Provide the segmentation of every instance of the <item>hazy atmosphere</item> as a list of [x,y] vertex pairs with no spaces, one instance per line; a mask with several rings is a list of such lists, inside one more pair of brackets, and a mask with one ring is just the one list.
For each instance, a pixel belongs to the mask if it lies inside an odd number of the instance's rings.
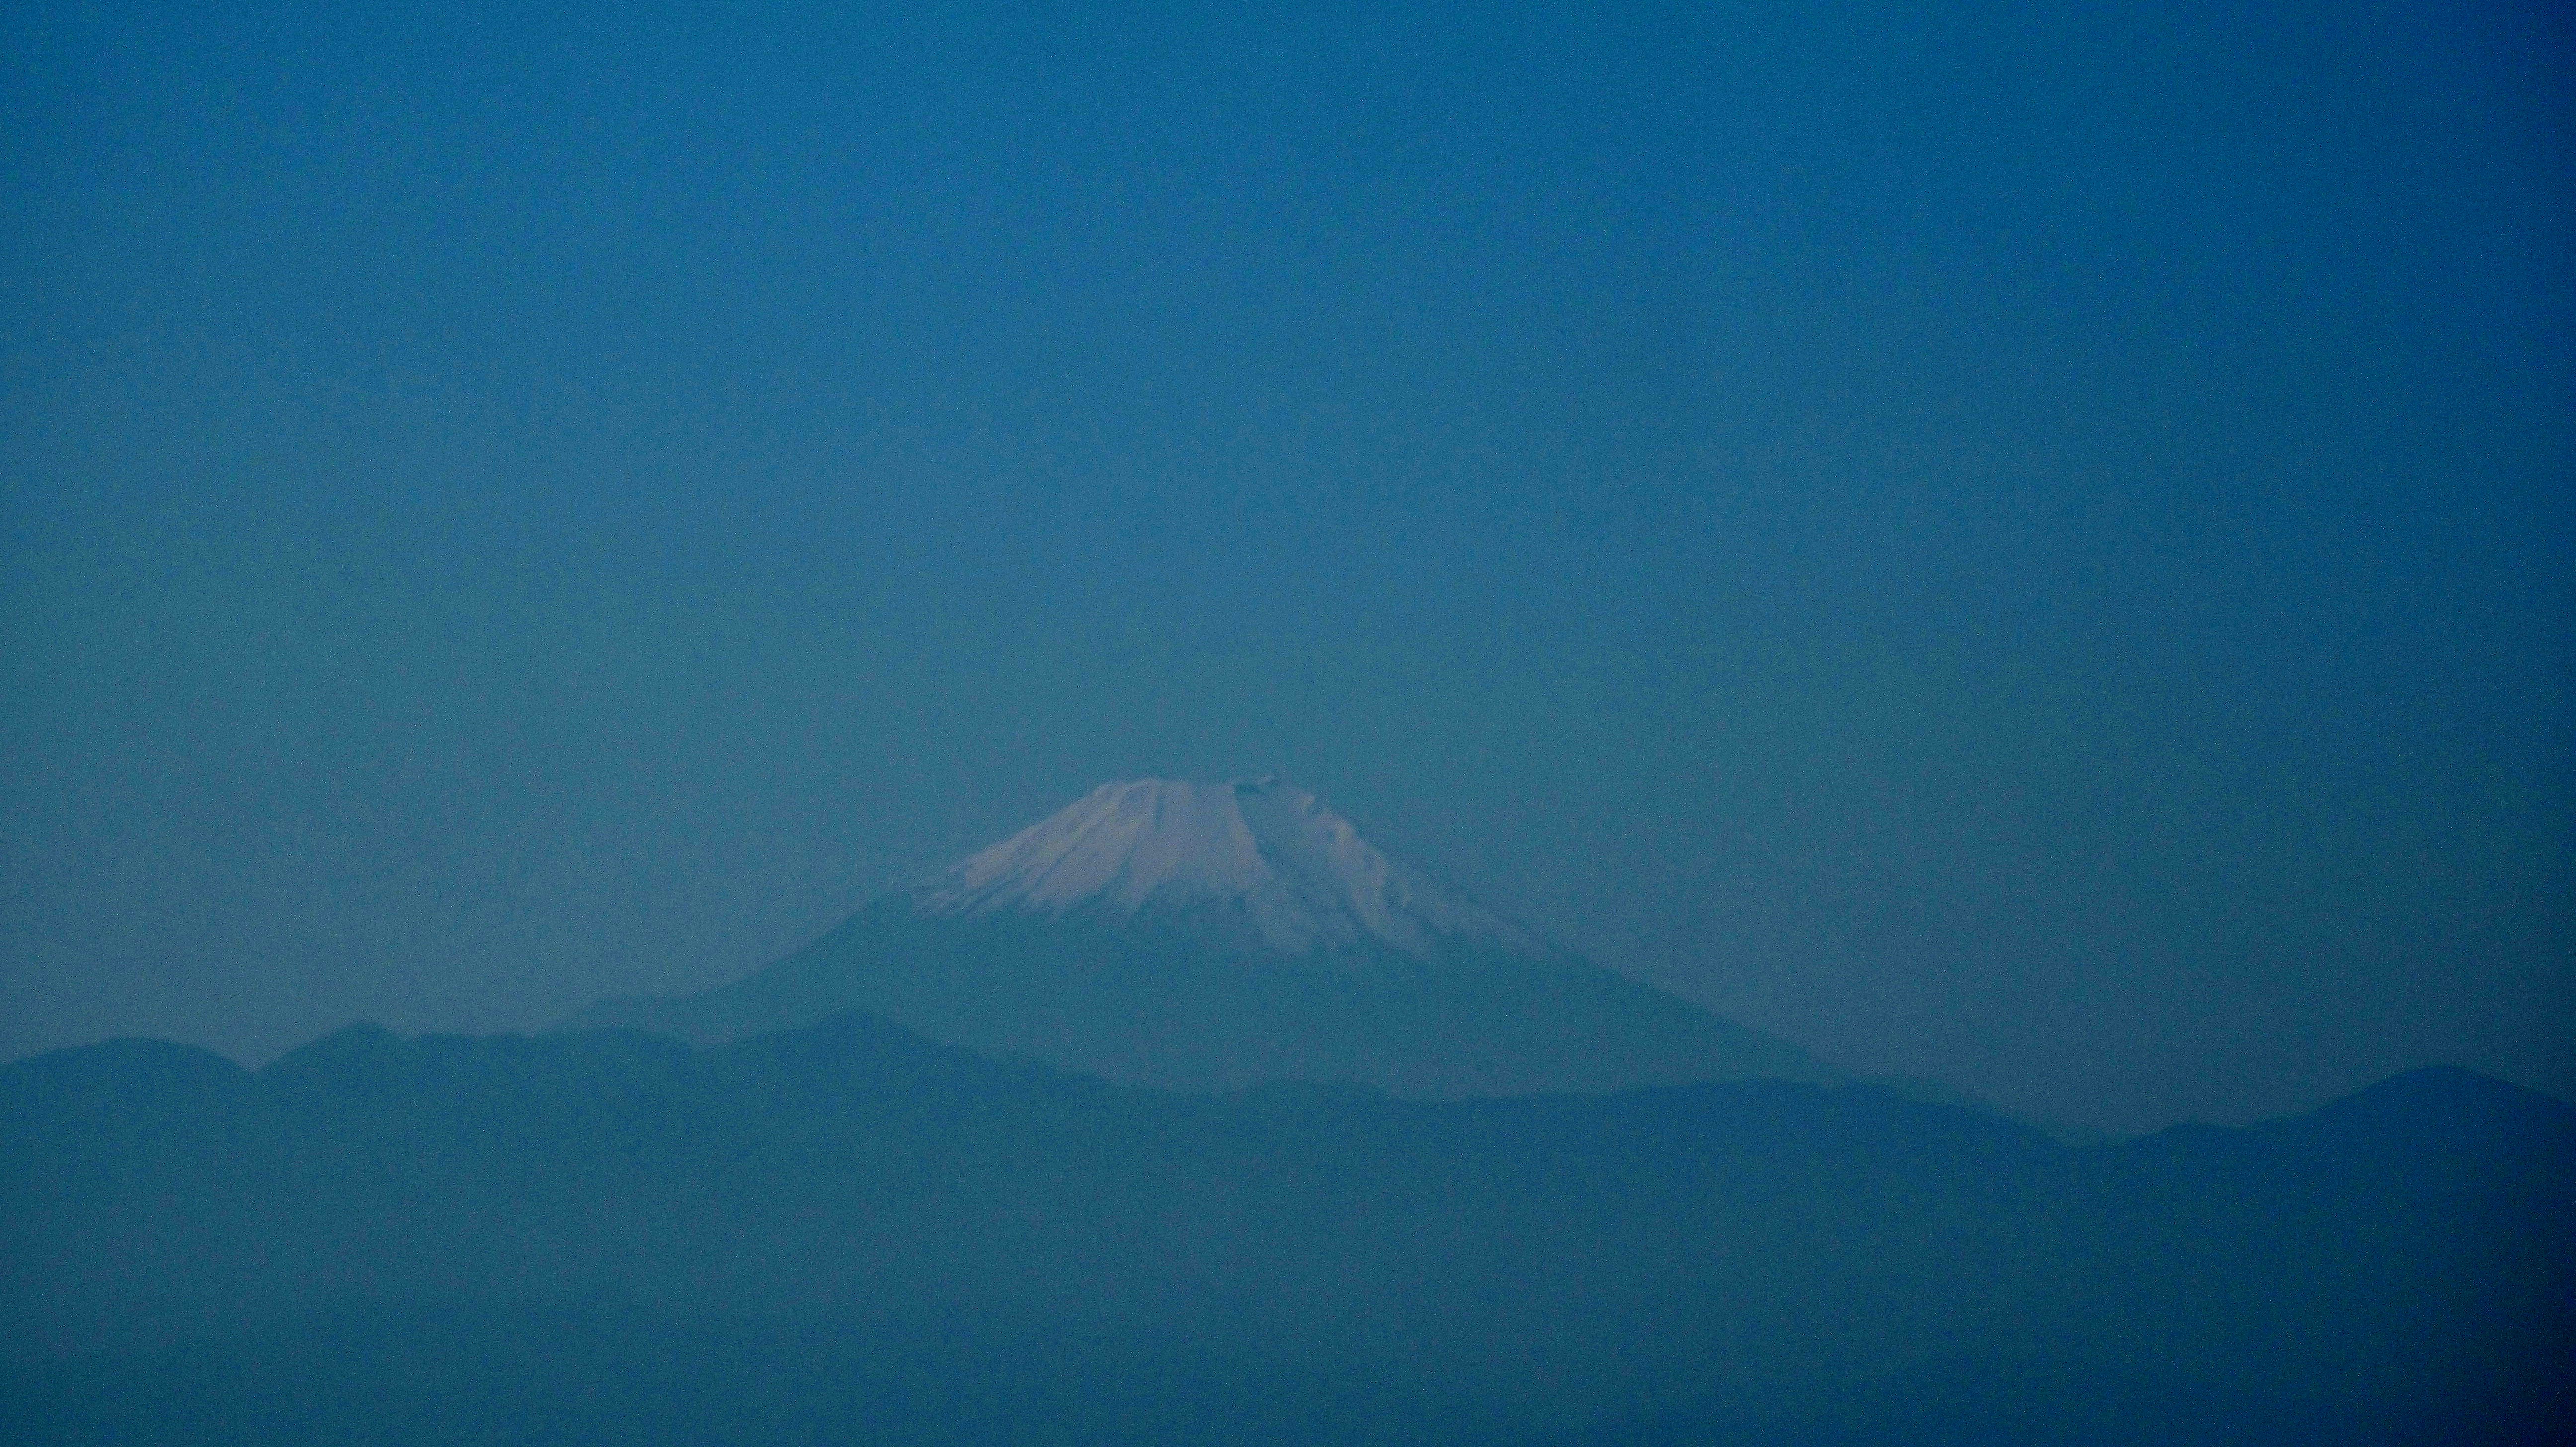
[[2541,5],[2156,3],[2084,6],[1050,7],[7,6],[0,38],[0,1058],[140,1033],[260,1062],[336,1028],[531,1030],[614,996],[715,986],[801,947],[856,909],[1120,779],[1282,776],[1471,897],[1607,965],[1855,1071],[1930,1077],[2037,1120],[2116,1131],[2277,1115],[2436,1062],[2576,1095],[2576,80],[2566,22]]

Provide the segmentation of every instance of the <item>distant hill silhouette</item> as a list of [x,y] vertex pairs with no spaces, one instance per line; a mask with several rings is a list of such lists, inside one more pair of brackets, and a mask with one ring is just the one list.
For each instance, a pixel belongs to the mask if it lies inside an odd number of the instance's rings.
[[473,1039],[346,1030],[251,1073],[182,1046],[122,1041],[0,1067],[0,1405],[12,1440],[80,1442],[1663,1443],[2546,1442],[2565,1421],[2576,1268],[2576,1110],[2455,1070],[2403,1075],[2311,1115],[2240,1131],[2196,1128],[2076,1150],[1994,1118],[1863,1087],[1743,1080],[1616,1093],[1435,1102],[1316,1084],[1179,1096],[988,1059],[855,1012],[707,1050],[632,1031]]

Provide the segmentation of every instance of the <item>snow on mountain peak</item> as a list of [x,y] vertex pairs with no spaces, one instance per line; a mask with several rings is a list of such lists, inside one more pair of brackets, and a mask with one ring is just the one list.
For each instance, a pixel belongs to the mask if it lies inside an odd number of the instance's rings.
[[1370,940],[1416,956],[1430,956],[1442,938],[1459,938],[1533,954],[1548,952],[1536,937],[1382,854],[1313,795],[1269,777],[1220,785],[1148,779],[1106,784],[1060,812],[965,860],[914,897],[921,913],[948,916],[1019,912],[1053,915],[1093,908],[1126,918],[1144,911],[1216,906],[1242,909],[1267,946],[1286,953],[1345,948]]

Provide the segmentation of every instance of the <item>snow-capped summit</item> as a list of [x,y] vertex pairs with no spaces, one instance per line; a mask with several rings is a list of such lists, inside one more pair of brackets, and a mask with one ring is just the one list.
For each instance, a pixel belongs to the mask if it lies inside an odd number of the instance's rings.
[[1431,956],[1445,938],[1537,955],[1549,952],[1537,937],[1385,856],[1312,795],[1270,777],[1219,785],[1145,779],[1104,785],[1052,816],[969,858],[913,897],[916,910],[930,916],[1100,911],[1123,918],[1150,911],[1240,910],[1266,946],[1287,954],[1350,948],[1368,940],[1415,956]]

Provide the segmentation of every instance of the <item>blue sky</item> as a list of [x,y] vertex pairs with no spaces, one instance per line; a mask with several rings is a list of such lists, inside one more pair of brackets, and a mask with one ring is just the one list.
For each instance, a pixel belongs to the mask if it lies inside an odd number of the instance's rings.
[[17,6],[0,19],[0,668],[0,1054],[142,1031],[260,1056],[357,1017],[413,1028],[530,1026],[610,992],[707,982],[757,965],[885,887],[1119,776],[1288,773],[1385,841],[1614,964],[1854,1065],[1937,1076],[2030,1112],[2124,1128],[2279,1111],[2431,1059],[2576,1091],[2572,862],[2570,37],[2545,9],[2473,5],[1850,6],[919,9]]

